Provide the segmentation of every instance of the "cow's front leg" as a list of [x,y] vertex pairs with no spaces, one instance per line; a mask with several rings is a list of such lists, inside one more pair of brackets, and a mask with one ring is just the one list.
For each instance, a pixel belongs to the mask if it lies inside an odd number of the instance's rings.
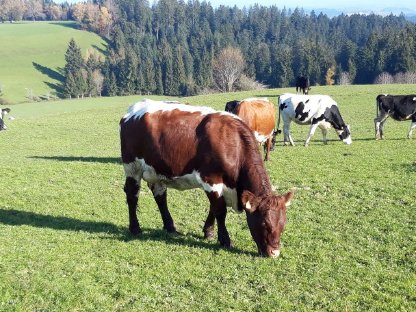
[[176,228],[175,226],[167,205],[167,189],[165,185],[158,183],[154,183],[152,184],[148,183],[148,185],[152,192],[155,200],[158,206],[163,222],[163,227],[166,231],[170,233],[174,233],[176,232]]
[[412,137],[412,133],[414,128],[416,128],[416,116],[415,119],[413,119],[409,129],[407,137],[409,138],[407,139],[411,139]]
[[310,142],[311,138],[314,134],[318,126],[318,124],[316,123],[312,123],[310,128],[309,133],[304,145],[306,146],[304,147],[308,146],[309,142]]
[[223,196],[218,196],[217,192],[206,192],[210,202],[210,213],[212,212],[215,217],[217,221],[218,231],[218,240],[221,246],[227,248],[231,248],[232,244],[230,239],[229,234],[226,228],[225,221],[227,212],[225,200]]
[[140,188],[140,180],[138,181],[132,177],[127,177],[125,181],[124,189],[126,196],[129,212],[129,229],[132,235],[136,235],[142,232],[138,221],[137,214],[137,209],[138,199]]
[[328,143],[327,136],[328,130],[325,128],[321,128],[322,133],[323,137],[323,142],[326,146]]
[[210,207],[208,215],[203,228],[204,236],[205,239],[212,239],[214,236],[215,220],[215,216],[211,208]]

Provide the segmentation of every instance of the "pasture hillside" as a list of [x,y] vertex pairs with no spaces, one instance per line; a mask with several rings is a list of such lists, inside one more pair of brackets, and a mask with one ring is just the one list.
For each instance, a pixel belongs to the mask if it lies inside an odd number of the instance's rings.
[[[278,193],[295,190],[295,197],[288,211],[288,222],[282,240],[283,244],[281,258],[271,259],[258,257],[243,214],[228,212],[227,225],[235,247],[229,251],[219,248],[217,242],[203,240],[202,228],[208,209],[208,201],[201,190],[178,191],[168,190],[168,201],[172,215],[182,236],[171,236],[162,231],[162,222],[156,205],[145,183],[140,194],[139,216],[144,232],[140,237],[132,237],[128,232],[128,213],[123,190],[124,179],[120,160],[118,123],[129,105],[139,100],[139,96],[19,104],[12,107],[13,121],[6,120],[9,130],[0,132],[0,178],[0,311],[54,310],[58,311],[416,311],[416,220],[415,187],[416,167],[415,140],[405,139],[410,122],[388,121],[385,128],[386,140],[374,141],[375,96],[380,93],[412,94],[416,85],[363,86],[313,87],[311,93],[331,94],[339,104],[341,113],[352,129],[353,143],[348,146],[339,141],[333,130],[329,134],[330,143],[324,147],[319,129],[307,149],[303,145],[309,127],[293,125],[293,136],[298,145],[294,147],[282,147],[282,135],[278,139],[278,145],[266,167],[273,185]],[[185,102],[222,109],[228,100],[264,96],[276,101],[277,95],[293,89],[275,89],[266,91],[207,95],[180,99]]]
[[87,49],[90,48],[103,52],[106,48],[104,40],[94,33],[78,30],[73,22],[28,22],[26,23],[15,23],[11,24],[7,23],[0,24],[0,84],[3,88],[4,98],[11,103],[28,102],[27,97],[31,95],[40,97],[45,96],[49,93],[53,95],[58,92],[63,80],[62,71],[65,64],[65,53],[71,38],[74,38],[82,53],[85,56]]

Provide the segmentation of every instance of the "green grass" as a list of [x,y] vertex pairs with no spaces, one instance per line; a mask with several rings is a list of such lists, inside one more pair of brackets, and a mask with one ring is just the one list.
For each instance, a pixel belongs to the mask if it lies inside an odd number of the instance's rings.
[[27,97],[31,91],[33,96],[44,96],[48,93],[55,94],[57,89],[62,83],[62,70],[65,64],[65,53],[71,38],[74,38],[84,57],[88,48],[93,48],[97,50],[105,50],[105,41],[93,33],[76,29],[74,23],[68,22],[28,22],[26,23],[0,24],[0,85],[3,87],[4,99],[11,103],[18,103],[28,101]]
[[[244,215],[230,212],[227,217],[227,225],[235,246],[232,250],[221,250],[216,241],[203,241],[202,228],[208,209],[208,202],[201,190],[179,191],[169,190],[168,201],[172,215],[183,236],[171,237],[162,230],[162,221],[150,192],[145,185],[141,192],[139,217],[145,233],[139,238],[131,237],[127,230],[128,216],[123,189],[123,172],[119,160],[118,122],[128,106],[140,98],[135,97],[91,99],[14,105],[11,114],[17,118],[13,121],[6,120],[9,130],[0,132],[0,181],[0,311],[149,311],[293,311],[414,311],[416,307],[416,216],[415,212],[416,140],[405,139],[410,122],[387,121],[384,141],[374,141],[375,95],[386,92],[401,94],[413,92],[415,85],[314,87],[312,93],[329,93],[338,101],[342,115],[351,126],[354,143],[348,146],[339,141],[334,131],[329,133],[330,144],[323,146],[320,130],[315,134],[308,148],[302,146],[309,127],[293,125],[293,136],[298,145],[294,147],[282,147],[282,137],[266,166],[272,182],[279,194],[295,188],[295,197],[288,211],[288,222],[283,238],[282,256],[278,259],[258,258]],[[293,89],[274,89],[257,93],[250,92],[201,96],[181,99],[192,104],[223,108],[227,100],[256,96],[267,96],[275,101],[278,94]]]

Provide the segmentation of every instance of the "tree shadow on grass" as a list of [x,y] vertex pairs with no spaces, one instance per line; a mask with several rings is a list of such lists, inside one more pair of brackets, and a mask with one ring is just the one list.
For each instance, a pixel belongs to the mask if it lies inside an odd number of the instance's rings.
[[108,53],[105,46],[102,48],[100,48],[100,47],[96,45],[92,45],[92,47],[103,55],[106,56],[108,55]]
[[87,156],[89,157],[83,156],[31,156],[28,158],[35,159],[54,160],[58,161],[69,162],[90,162],[103,163],[108,164],[106,163],[120,164],[121,166],[121,159],[118,157],[93,157]]
[[62,82],[64,81],[64,76],[58,71],[42,65],[35,62],[32,62],[34,68],[43,74],[46,75],[52,79]]
[[66,22],[53,21],[48,23],[51,24],[68,28],[75,29],[80,29],[79,25],[75,22],[70,21]]
[[50,68],[42,65],[32,61],[33,67],[41,73],[56,81],[57,82],[52,82],[44,81],[44,82],[50,89],[54,90],[57,96],[62,97],[63,91],[63,85],[65,78],[63,74],[63,69],[59,68],[56,70]]
[[[57,230],[61,230],[77,232],[85,232],[95,234],[103,233],[105,236],[100,239],[114,239],[127,242],[134,240],[147,241],[161,241],[170,244],[181,245],[189,247],[210,249],[215,251],[222,249],[218,244],[212,244],[206,241],[201,241],[204,237],[195,235],[172,235],[163,230],[143,228],[143,233],[138,236],[131,235],[126,228],[120,227],[108,222],[84,221],[68,217],[45,215],[32,212],[0,208],[0,224],[15,226],[20,226],[25,225],[40,228],[47,228]],[[237,254],[244,254],[255,257],[255,253],[242,250],[233,247],[229,252]]]

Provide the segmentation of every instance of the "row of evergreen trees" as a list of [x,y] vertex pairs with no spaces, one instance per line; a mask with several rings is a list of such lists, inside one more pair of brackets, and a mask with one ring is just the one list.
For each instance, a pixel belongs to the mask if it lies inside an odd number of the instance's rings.
[[416,27],[402,16],[346,15],[330,18],[323,14],[317,14],[313,11],[307,14],[301,9],[289,10],[257,5],[242,9],[235,7],[221,6],[215,9],[209,3],[193,0],[186,3],[182,0],[160,0],[150,6],[148,0],[119,0],[117,4],[117,14],[109,40],[108,53],[102,67],[104,95],[148,94],[189,95],[198,93],[213,86],[213,61],[224,48],[231,47],[240,49],[246,61],[245,75],[271,87],[285,87],[293,85],[297,75],[308,75],[312,84],[327,84],[333,81],[341,82],[340,77],[348,77],[349,82],[362,84],[373,83],[377,76],[384,72],[394,75],[401,72],[416,72]]

